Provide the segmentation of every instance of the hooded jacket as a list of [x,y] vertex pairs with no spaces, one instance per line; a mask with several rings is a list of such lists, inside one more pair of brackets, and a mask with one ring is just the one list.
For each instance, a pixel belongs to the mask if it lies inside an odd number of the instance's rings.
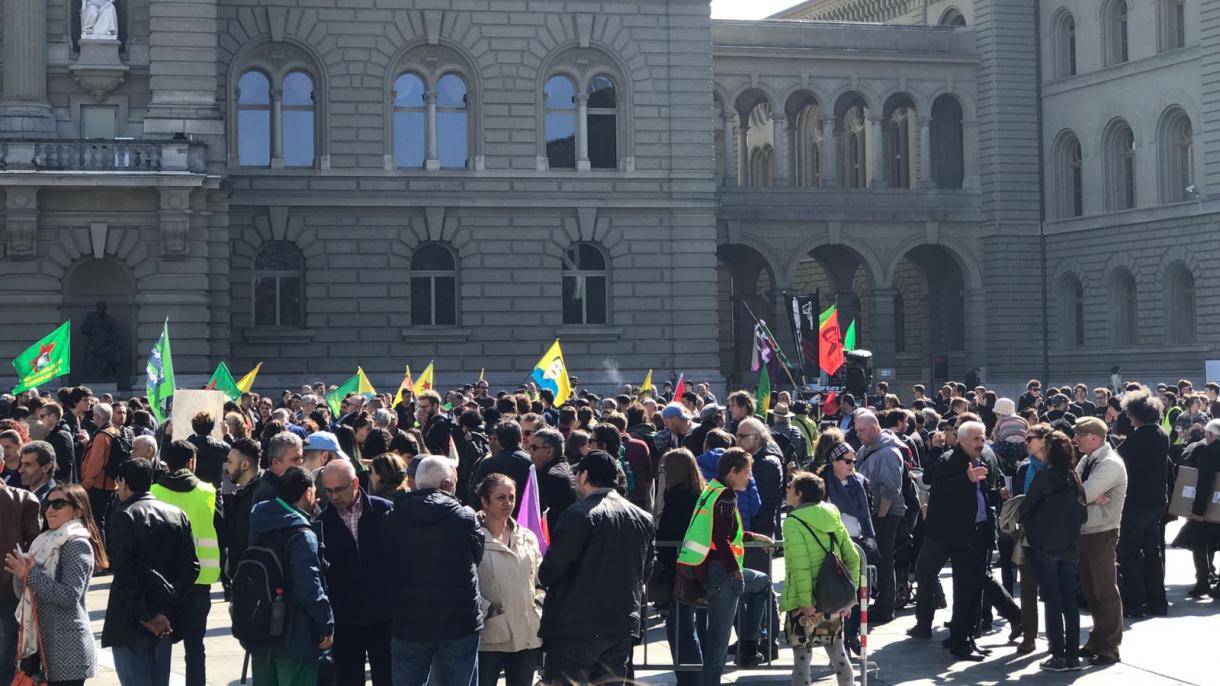
[[785,581],[780,601],[780,609],[785,612],[804,607],[816,606],[815,590],[816,582],[826,556],[825,550],[834,550],[845,565],[851,578],[858,581],[860,570],[860,558],[858,550],[846,531],[837,508],[827,501],[816,504],[801,504],[793,510],[783,523]]
[[252,544],[269,535],[282,530],[296,528],[300,531],[289,535],[285,542],[283,562],[286,587],[285,591],[292,599],[288,629],[280,641],[269,649],[272,657],[303,661],[317,661],[320,655],[318,646],[323,637],[334,634],[334,616],[326,592],[321,549],[317,535],[308,527],[309,521],[301,511],[285,506],[282,501],[276,499],[259,503],[251,511],[249,539]]
[[484,554],[485,544],[474,512],[461,504],[450,494],[435,488],[399,494],[385,524],[385,561],[389,569],[389,609],[392,622],[392,637],[408,641],[437,641],[461,638],[480,631],[483,626],[477,568]]
[[[752,519],[757,515],[761,507],[761,500],[757,485],[752,474],[748,480],[746,490],[737,494],[737,507],[742,519],[742,524],[745,530],[750,531]],[[725,449],[717,448],[700,455],[697,459],[697,463],[705,481],[709,482],[718,476],[717,465]]]
[[890,506],[884,516],[903,516],[907,510],[902,493],[903,463],[904,448],[898,439],[890,431],[882,431],[875,444],[861,447],[857,454],[857,470],[867,479],[877,499],[877,507],[881,508],[881,500],[889,500]]

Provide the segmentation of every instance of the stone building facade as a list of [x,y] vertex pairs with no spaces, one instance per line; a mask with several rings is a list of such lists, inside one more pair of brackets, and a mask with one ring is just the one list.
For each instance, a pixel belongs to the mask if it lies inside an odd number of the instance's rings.
[[[562,340],[570,369],[595,387],[639,380],[648,369],[747,383],[753,311],[788,341],[785,295],[816,291],[857,320],[862,344],[905,383],[980,366],[989,382],[1014,381],[1035,372],[1100,378],[1113,363],[1133,372],[1200,375],[1219,321],[1209,288],[1209,187],[1220,187],[1220,140],[1205,76],[1220,68],[1220,14],[1165,0],[1127,0],[1121,32],[1113,3],[1012,1],[814,0],[763,22],[711,21],[706,0],[631,2],[472,0],[116,0],[119,34],[111,40],[80,39],[79,0],[3,0],[0,191],[4,192],[1,273],[11,285],[0,313],[0,353],[13,354],[65,318],[78,322],[105,300],[120,340],[119,385],[140,384],[145,356],[168,316],[180,384],[203,379],[221,359],[239,372],[265,360],[260,387],[286,387],[319,378],[337,382],[360,364],[381,385],[395,385],[404,365],[436,360],[439,385],[468,382],[484,367],[494,385],[516,383],[555,336]],[[1125,29],[1156,19],[1156,34]]]

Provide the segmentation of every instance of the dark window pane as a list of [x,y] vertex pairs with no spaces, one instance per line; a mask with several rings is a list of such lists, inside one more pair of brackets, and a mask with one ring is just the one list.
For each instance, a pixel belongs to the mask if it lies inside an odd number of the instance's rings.
[[590,82],[588,90],[589,96],[587,106],[591,109],[614,109],[616,106],[616,95],[614,82],[608,77],[603,75],[594,77]]
[[575,141],[576,117],[575,113],[562,113],[558,114],[548,113],[546,117],[546,148],[549,166],[553,169],[560,168],[576,168],[576,146]]
[[456,279],[452,277],[435,277],[436,325],[452,326],[456,324]]
[[396,164],[397,168],[421,168],[424,163],[424,133],[425,117],[423,112],[395,112],[394,117],[394,135]]
[[300,253],[292,243],[285,241],[270,241],[260,249],[255,258],[254,265],[255,270],[262,271],[298,271],[303,267]]
[[588,151],[591,168],[614,169],[618,166],[617,149],[616,116],[612,115],[588,114]]
[[563,301],[563,323],[568,324],[583,324],[583,294],[580,288],[581,277],[567,276],[562,278]]
[[254,296],[254,326],[277,326],[276,312],[277,294],[276,277],[255,277],[253,286]]
[[606,267],[604,256],[601,251],[591,244],[583,243],[579,245],[579,269],[586,270],[604,270]]
[[279,309],[280,313],[279,320],[281,326],[302,326],[302,286],[300,277],[280,277],[280,298]]
[[606,277],[602,276],[585,277],[585,289],[587,317],[585,323],[590,324],[605,324],[607,320]]
[[283,111],[283,125],[284,165],[289,166],[308,167],[314,164],[314,111]]
[[239,164],[243,166],[270,166],[270,111],[238,110],[238,150]]
[[394,86],[396,107],[424,107],[424,88],[423,81],[417,76],[413,74],[404,74],[397,78]]
[[442,168],[466,168],[468,158],[468,114],[464,112],[439,112],[437,116],[438,140],[438,155]]
[[466,108],[467,87],[463,79],[458,74],[447,74],[437,81],[437,106],[443,108]]
[[239,81],[239,104],[270,105],[269,83],[267,77],[259,71],[249,71],[242,75]]
[[302,72],[293,72],[284,79],[283,86],[283,104],[287,106],[312,106],[314,102],[313,97],[313,83],[311,77]]
[[443,247],[435,244],[425,244],[417,249],[411,259],[411,266],[412,270],[435,271],[453,271],[455,267],[452,254]]
[[547,109],[575,109],[574,99],[575,91],[574,83],[565,76],[554,76],[547,82],[545,90],[545,105]]
[[432,282],[430,277],[412,277],[411,282],[411,320],[413,325],[432,325]]

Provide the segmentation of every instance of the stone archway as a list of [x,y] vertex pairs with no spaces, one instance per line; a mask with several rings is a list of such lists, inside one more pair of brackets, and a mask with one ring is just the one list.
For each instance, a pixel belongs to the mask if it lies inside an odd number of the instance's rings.
[[[96,385],[95,391],[113,386],[118,390],[125,391],[130,389],[137,355],[135,348],[137,321],[135,303],[136,280],[128,266],[112,258],[85,258],[70,266],[66,272],[63,282],[63,318],[71,320],[72,371],[69,377],[69,384],[89,383]],[[114,339],[114,372],[104,371],[98,360],[105,355],[92,355],[95,346],[100,350],[104,348],[103,339],[107,337],[101,330],[88,337],[84,333],[87,320],[100,330],[95,312],[99,302],[106,302],[106,315],[112,320]]]

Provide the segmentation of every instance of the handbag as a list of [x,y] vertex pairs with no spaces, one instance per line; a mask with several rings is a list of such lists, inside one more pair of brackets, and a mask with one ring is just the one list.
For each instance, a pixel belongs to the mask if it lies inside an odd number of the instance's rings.
[[785,636],[787,643],[790,647],[802,646],[807,647],[832,645],[836,639],[843,637],[843,618],[839,615],[827,615],[819,613],[815,619],[811,620],[801,615],[798,610],[787,614],[785,624]]
[[833,616],[854,606],[857,601],[857,584],[851,577],[842,561],[834,550],[836,543],[835,535],[830,533],[831,547],[829,548],[823,545],[812,528],[798,517],[793,517],[808,530],[815,541],[824,552],[824,559],[814,584],[815,607],[819,612]]
[[[42,673],[38,675],[30,675],[21,668],[20,648],[24,642],[25,626],[23,622],[19,627],[17,642],[17,664],[11,686],[39,686],[45,682],[46,667],[45,654],[41,639],[41,631],[35,630],[38,644],[38,655]],[[37,625],[37,610],[36,597],[31,591],[31,597],[32,615]],[[23,579],[23,587],[28,585],[28,570]]]

